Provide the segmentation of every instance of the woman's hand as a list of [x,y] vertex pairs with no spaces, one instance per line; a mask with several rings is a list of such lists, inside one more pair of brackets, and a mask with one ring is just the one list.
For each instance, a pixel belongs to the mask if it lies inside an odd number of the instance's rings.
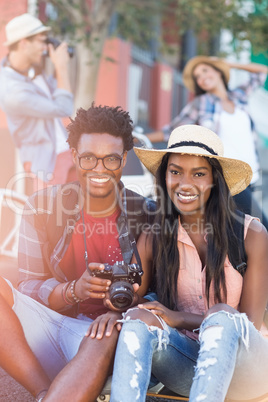
[[190,331],[197,330],[200,326],[203,320],[204,316],[200,314],[194,314],[189,312],[177,311],[171,310],[166,307],[157,301],[145,303],[137,306],[142,309],[146,309],[150,310],[153,314],[157,315],[163,319],[170,327],[178,329],[184,329]]
[[83,274],[77,281],[75,285],[75,293],[77,297],[83,300],[90,298],[104,299],[107,292],[112,281],[94,276],[94,271],[99,270],[104,270],[104,264],[94,263],[90,263],[88,267],[92,274],[91,274],[86,270]]
[[143,303],[145,304],[140,304],[137,306],[141,309],[145,309],[150,310],[153,314],[157,315],[163,319],[170,327],[177,328],[182,328],[182,321],[180,317],[180,312],[171,310],[166,307],[160,303],[156,301],[152,301],[154,302]]
[[119,331],[121,330],[122,324],[117,322],[123,317],[120,313],[113,312],[111,311],[96,318],[92,323],[88,329],[85,335],[85,336],[98,339],[102,339],[103,337],[104,336],[109,337],[112,333],[114,326]]

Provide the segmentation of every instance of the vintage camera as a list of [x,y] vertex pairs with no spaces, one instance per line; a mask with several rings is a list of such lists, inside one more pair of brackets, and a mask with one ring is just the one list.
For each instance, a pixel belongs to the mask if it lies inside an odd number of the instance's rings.
[[114,307],[121,309],[122,308],[127,308],[132,304],[134,296],[134,292],[132,284],[136,283],[141,284],[141,277],[143,273],[142,268],[137,264],[126,264],[122,261],[118,262],[118,261],[113,265],[105,264],[104,270],[95,270],[93,273],[94,276],[99,277],[103,279],[108,279],[112,282],[109,290],[110,296],[110,300]]
[[[47,37],[46,42],[48,44],[52,44],[55,49],[62,43],[57,39],[52,37]],[[74,47],[69,45],[68,48],[68,53],[70,57],[73,57],[74,55]],[[47,56],[49,55],[47,54],[46,54]]]

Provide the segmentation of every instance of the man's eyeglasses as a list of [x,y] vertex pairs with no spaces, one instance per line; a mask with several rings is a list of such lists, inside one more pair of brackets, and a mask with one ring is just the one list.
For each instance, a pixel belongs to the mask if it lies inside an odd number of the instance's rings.
[[97,165],[99,160],[102,160],[102,162],[104,166],[107,170],[113,171],[119,169],[121,166],[122,161],[124,152],[123,152],[121,156],[112,155],[108,155],[102,158],[98,158],[93,154],[89,154],[82,156],[80,156],[77,152],[79,162],[79,166],[84,170],[90,170],[94,169]]

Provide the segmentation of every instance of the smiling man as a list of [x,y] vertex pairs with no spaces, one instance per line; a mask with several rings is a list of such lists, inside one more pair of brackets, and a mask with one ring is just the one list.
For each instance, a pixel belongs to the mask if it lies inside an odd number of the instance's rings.
[[[51,187],[40,191],[31,196],[26,203],[21,224],[19,248],[19,292],[13,289],[13,295],[8,285],[0,279],[0,293],[14,310],[24,331],[28,344],[42,365],[51,380],[59,373],[47,398],[52,394],[51,400],[80,400],[87,395],[87,401],[95,400],[105,381],[113,357],[118,334],[116,321],[122,316],[117,312],[108,311],[111,306],[108,293],[111,283],[110,279],[98,277],[94,271],[103,269],[105,262],[112,266],[116,263],[133,264],[133,252],[135,256],[134,262],[140,263],[135,241],[143,231],[147,229],[153,216],[154,202],[124,188],[121,178],[123,168],[126,162],[127,152],[133,147],[132,124],[129,114],[118,107],[102,107],[93,105],[87,110],[79,109],[75,118],[67,128],[69,133],[68,141],[71,149],[79,181]],[[145,271],[137,294],[142,297],[146,292],[150,279],[150,273]],[[83,340],[86,330],[95,318],[94,324],[90,331],[90,336]],[[35,395],[41,388],[33,390],[24,380],[23,385]],[[16,353],[16,361],[25,353],[23,348]],[[12,365],[3,367],[13,376]],[[138,297],[133,295],[132,305],[138,302]],[[13,350],[19,343],[18,339],[13,341]],[[71,359],[71,365],[61,371]],[[6,336],[5,342],[10,342],[10,336]],[[70,391],[70,380],[74,387]],[[41,384],[38,377],[35,384]],[[1,328],[5,327],[4,321]]]

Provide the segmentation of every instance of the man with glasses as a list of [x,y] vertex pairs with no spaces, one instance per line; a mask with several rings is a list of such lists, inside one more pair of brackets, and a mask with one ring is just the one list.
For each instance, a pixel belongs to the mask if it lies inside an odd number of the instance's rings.
[[[49,187],[32,195],[26,203],[21,223],[19,249],[19,292],[13,289],[13,297],[10,287],[4,280],[0,280],[0,290],[2,295],[15,312],[19,320],[16,324],[18,328],[22,327],[28,344],[40,362],[51,380],[59,373],[48,392],[46,400],[94,401],[102,388],[112,362],[118,334],[117,321],[122,315],[118,312],[112,312],[113,307],[109,298],[110,278],[99,277],[95,272],[104,269],[104,264],[139,263],[136,241],[141,233],[148,228],[153,217],[154,202],[124,188],[121,178],[123,168],[126,163],[127,151],[133,148],[132,123],[129,114],[118,107],[102,107],[93,105],[87,110],[79,109],[75,118],[67,128],[69,134],[68,141],[78,177],[78,182]],[[17,350],[15,363],[9,356],[10,364],[6,364],[7,358],[0,357],[0,364],[35,396],[50,385],[39,369],[35,369],[31,353],[25,345]],[[13,351],[19,343],[18,336],[19,330],[15,328],[7,334],[5,330],[5,321],[1,321],[0,354],[6,352],[7,345],[13,345]],[[150,279],[150,273],[145,270],[138,292],[133,295],[132,306],[146,293]],[[15,365],[20,365],[23,359],[24,369],[32,372],[33,379],[25,376],[22,382],[16,375]],[[91,322],[90,336],[81,342]],[[4,318],[3,309],[0,297],[0,315]],[[137,285],[133,283],[133,288],[137,289]],[[66,363],[71,360],[70,364],[65,367]]]
[[[62,122],[61,118],[70,116],[73,111],[73,101],[69,73],[69,59],[67,43],[63,43],[55,49],[51,44],[47,45],[47,34],[51,28],[43,25],[40,20],[26,13],[12,19],[6,26],[6,34],[7,40],[4,44],[8,49],[8,55],[1,61],[0,72],[0,106],[6,114],[9,130],[15,144],[19,151],[20,158],[27,177],[31,177],[33,182],[33,190],[38,190],[48,184],[66,183],[69,179],[68,175],[73,167],[70,151],[66,142],[67,134]],[[54,67],[55,78],[46,76],[43,71],[44,57],[47,52]]]

